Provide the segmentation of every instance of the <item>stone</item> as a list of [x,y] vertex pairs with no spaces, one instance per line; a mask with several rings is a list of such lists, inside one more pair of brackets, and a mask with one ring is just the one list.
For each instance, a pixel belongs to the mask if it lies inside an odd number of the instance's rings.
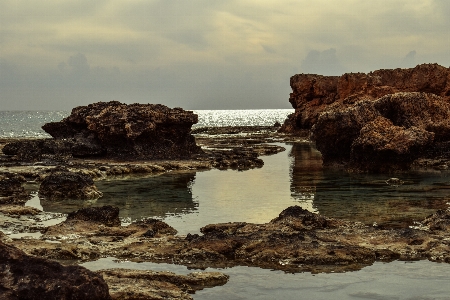
[[346,165],[350,169],[362,171],[380,172],[402,170],[408,169],[415,160],[429,153],[437,152],[436,148],[442,148],[441,144],[450,141],[450,104],[443,98],[433,94],[410,92],[405,92],[387,95],[375,100],[362,100],[348,107],[332,107],[321,113],[316,123],[311,130],[312,132],[311,138],[315,141],[317,149],[322,153],[323,160],[326,165],[337,163]]
[[96,300],[111,299],[107,285],[101,275],[92,272],[81,266],[63,266],[56,262],[37,257],[28,256],[22,251],[10,245],[4,243],[0,240],[0,299],[91,299]]
[[26,181],[24,177],[20,175],[8,172],[0,173],[0,204],[22,204],[26,202],[30,197],[30,193],[26,192],[22,184]]
[[171,109],[161,104],[123,104],[117,101],[93,103],[87,106],[80,106],[73,109],[71,115],[58,122],[47,123],[42,128],[56,139],[73,139],[72,153],[76,156],[87,156],[104,154],[108,157],[113,157],[127,159],[145,158],[160,159],[175,159],[188,158],[195,154],[201,153],[201,148],[196,145],[194,137],[190,133],[192,125],[198,122],[198,116],[191,111],[186,111],[180,108]]
[[75,199],[96,199],[102,196],[102,194],[94,184],[93,180],[90,175],[70,171],[64,168],[56,168],[51,174],[44,178],[39,188],[39,196],[43,197],[48,200]]
[[363,99],[375,100],[389,94],[394,94],[400,92],[419,92],[430,93],[441,97],[446,101],[450,101],[450,69],[436,64],[421,64],[414,68],[404,69],[383,69],[374,71],[367,74],[363,73],[347,73],[340,76],[326,76],[311,74],[298,74],[291,77],[290,84],[292,91],[289,100],[295,110],[279,131],[293,133],[301,129],[310,129],[317,121],[320,114],[331,106],[336,107],[340,106],[347,107]]
[[80,209],[76,211],[69,213],[67,216],[66,222],[73,220],[79,220],[89,222],[93,222],[105,225],[106,226],[120,226],[121,222],[119,218],[119,208],[111,206],[104,206],[100,207],[92,207]]
[[193,299],[189,294],[207,287],[212,287],[222,285],[228,282],[229,276],[218,272],[195,272],[184,275],[178,275],[172,272],[162,272],[137,270],[119,269],[98,270],[97,274],[101,274],[109,286],[111,295],[113,299]]

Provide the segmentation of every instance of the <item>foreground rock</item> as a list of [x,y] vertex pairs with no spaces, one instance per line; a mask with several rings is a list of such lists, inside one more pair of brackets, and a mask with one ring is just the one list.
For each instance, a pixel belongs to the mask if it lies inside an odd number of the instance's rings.
[[96,272],[102,275],[108,285],[112,299],[194,299],[188,294],[207,287],[213,287],[227,283],[229,276],[222,273],[216,272],[197,272],[186,275],[180,275],[170,272],[162,272],[119,269],[111,269],[98,271]]
[[320,114],[331,106],[350,106],[362,99],[374,100],[389,94],[401,92],[421,92],[434,94],[446,100],[450,100],[450,69],[436,64],[424,64],[408,69],[383,69],[368,73],[347,73],[341,76],[326,76],[311,74],[298,74],[291,77],[290,82],[292,90],[289,100],[295,110],[280,130],[284,132],[292,132],[303,129],[310,129],[317,121]]
[[176,230],[159,220],[138,221],[127,226],[106,226],[98,222],[75,220],[68,220],[58,225],[50,226],[40,240],[14,240],[13,244],[30,254],[53,259],[87,261],[109,256],[139,262],[143,261],[173,263],[184,265],[192,268],[203,269],[209,267],[222,268],[240,265],[282,270],[293,272],[331,272],[357,270],[376,261],[411,260],[427,259],[440,262],[450,262],[450,249],[447,242],[450,237],[450,211],[439,211],[425,220],[414,228],[399,228],[395,229],[372,226],[327,217],[312,213],[297,206],[286,208],[277,218],[265,224],[255,224],[242,222],[215,224],[210,224],[200,229],[203,235],[191,234],[184,236],[176,236]]
[[50,200],[73,199],[96,199],[102,196],[102,194],[94,184],[93,180],[89,175],[85,174],[72,172],[64,168],[57,168],[43,180],[38,191],[40,196]]
[[12,246],[0,242],[0,299],[104,299],[111,299],[109,294],[108,287],[102,277],[99,275],[79,266],[69,266],[65,267],[58,263],[35,257],[28,256],[20,250]]

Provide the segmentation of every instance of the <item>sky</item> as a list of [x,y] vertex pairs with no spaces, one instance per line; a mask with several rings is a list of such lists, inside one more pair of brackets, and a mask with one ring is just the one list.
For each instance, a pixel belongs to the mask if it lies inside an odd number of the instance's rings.
[[125,103],[160,103],[168,106],[189,109],[257,109],[292,108],[288,101],[290,92],[289,79],[293,74],[308,73],[327,75],[340,75],[347,72],[368,72],[385,68],[407,68],[423,63],[437,63],[446,67],[450,67],[450,0],[307,0],[238,0],[108,0],[1,0],[0,5],[0,110],[69,110],[74,107],[100,101],[116,100]]

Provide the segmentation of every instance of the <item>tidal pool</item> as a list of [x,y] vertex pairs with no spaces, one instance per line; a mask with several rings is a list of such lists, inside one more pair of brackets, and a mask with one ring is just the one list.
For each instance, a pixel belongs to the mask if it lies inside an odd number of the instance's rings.
[[[440,171],[414,171],[398,174],[350,174],[342,170],[323,167],[320,153],[309,143],[296,143],[291,145],[279,144],[285,147],[286,151],[270,156],[264,156],[264,167],[246,171],[228,171],[213,170],[198,172],[172,172],[154,176],[115,178],[96,182],[97,187],[104,193],[103,197],[94,201],[67,200],[58,202],[53,202],[42,200],[40,204],[44,211],[67,213],[82,207],[93,206],[113,205],[120,208],[120,217],[127,222],[147,217],[156,218],[163,220],[178,230],[179,234],[198,233],[201,227],[211,223],[230,222],[242,222],[265,223],[278,216],[281,211],[290,206],[297,205],[309,210],[326,216],[362,222],[369,225],[374,224],[393,227],[403,227],[413,225],[438,209],[448,208],[450,185],[450,172],[446,170]],[[399,185],[389,185],[389,179],[394,176],[403,182]]]

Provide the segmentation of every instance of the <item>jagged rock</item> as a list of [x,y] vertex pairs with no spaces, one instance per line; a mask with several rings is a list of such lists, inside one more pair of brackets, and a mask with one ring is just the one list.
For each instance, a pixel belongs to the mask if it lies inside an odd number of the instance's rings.
[[96,199],[102,196],[102,194],[94,184],[93,180],[90,176],[85,174],[72,172],[63,168],[61,169],[57,169],[45,178],[42,182],[39,189],[39,195],[49,200],[72,199]]
[[279,131],[293,133],[300,129],[310,129],[317,121],[321,112],[327,110],[330,106],[349,106],[362,99],[374,100],[386,95],[401,92],[420,92],[431,93],[441,97],[446,100],[450,100],[450,69],[436,64],[424,64],[408,69],[383,69],[368,73],[348,73],[341,76],[326,76],[310,74],[298,74],[291,77],[290,82],[292,90],[289,100],[295,110]]
[[7,172],[0,174],[0,204],[22,204],[26,202],[30,197],[30,193],[25,191],[22,185],[26,180],[23,176],[12,173]]
[[315,140],[317,149],[321,152],[325,164],[336,163],[349,164],[350,168],[368,171],[389,171],[409,168],[412,162],[427,152],[431,152],[443,142],[450,140],[450,104],[441,97],[432,94],[412,93],[399,93],[386,95],[376,100],[366,100],[360,101],[349,107],[330,108],[322,113],[312,129],[312,139]]
[[107,285],[101,276],[88,270],[83,267],[77,266],[63,266],[59,263],[36,257],[29,256],[20,250],[12,246],[6,244],[0,241],[0,299],[37,299],[111,299]]
[[85,156],[105,154],[109,157],[132,159],[140,158],[173,159],[188,158],[194,154],[200,153],[201,149],[195,143],[194,137],[190,134],[191,126],[198,122],[198,117],[192,112],[177,108],[171,109],[161,104],[123,104],[117,101],[101,102],[73,108],[71,115],[58,122],[47,123],[42,128],[56,139],[73,139],[72,151],[74,156]]

